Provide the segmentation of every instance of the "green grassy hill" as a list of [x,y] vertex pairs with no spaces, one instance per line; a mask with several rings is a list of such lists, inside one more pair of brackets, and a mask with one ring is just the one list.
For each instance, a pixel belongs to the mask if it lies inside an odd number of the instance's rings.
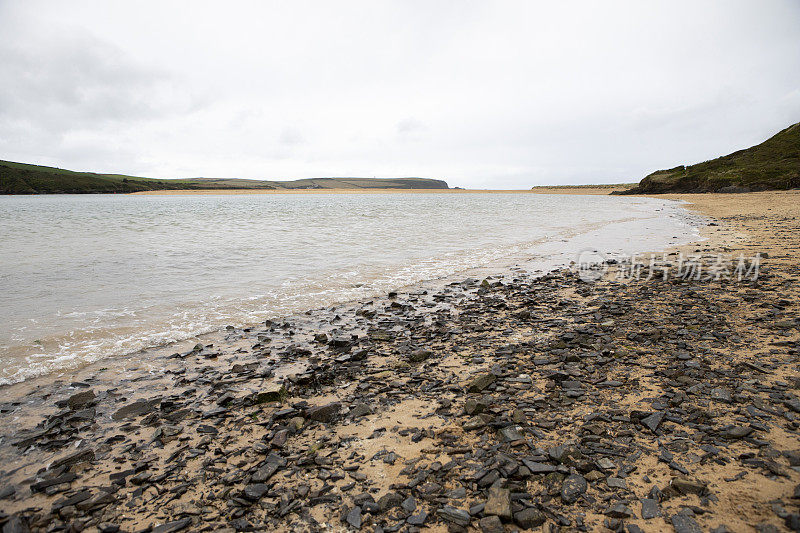
[[288,181],[275,181],[240,179],[199,178],[180,180],[167,179],[163,180],[115,174],[101,174],[86,172],[77,172],[51,167],[12,162],[0,160],[0,194],[52,194],[75,193],[126,193],[153,190],[204,189],[326,189],[398,188],[405,189],[448,189],[446,181],[422,178],[379,179],[375,178],[319,178]]
[[788,189],[800,187],[800,122],[783,130],[761,144],[712,160],[689,166],[679,166],[672,169],[657,171],[643,178],[637,187],[614,194],[644,194],[676,192],[696,192],[735,191],[779,189]]

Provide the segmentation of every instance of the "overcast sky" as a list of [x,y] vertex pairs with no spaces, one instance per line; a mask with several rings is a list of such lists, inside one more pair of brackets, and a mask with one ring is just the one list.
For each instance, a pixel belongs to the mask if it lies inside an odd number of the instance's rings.
[[634,182],[653,170],[712,158],[759,142],[800,119],[800,3],[796,0],[491,2],[443,1],[198,2],[141,1],[115,2],[0,0],[0,158],[69,168],[166,178],[203,176],[278,179],[331,176],[420,176],[446,179],[453,187],[526,188],[536,184]]

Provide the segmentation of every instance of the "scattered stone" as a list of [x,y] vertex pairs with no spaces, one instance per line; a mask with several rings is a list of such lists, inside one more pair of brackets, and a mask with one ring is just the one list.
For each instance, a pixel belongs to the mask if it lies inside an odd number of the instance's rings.
[[479,520],[479,525],[483,533],[504,533],[504,528],[502,522],[498,516],[488,516]]
[[531,529],[542,525],[546,520],[546,516],[540,511],[531,507],[529,507],[514,513],[514,520],[516,524],[525,529]]
[[155,526],[151,531],[151,533],[170,533],[184,529],[193,523],[191,517],[187,517],[181,519],[168,522]]
[[665,413],[661,411],[652,414],[646,417],[641,419],[641,423],[646,427],[652,432],[655,433],[658,428],[665,417]]
[[676,533],[702,533],[702,530],[694,518],[689,513],[681,512],[671,516],[670,520],[674,528]]
[[614,477],[608,477],[606,480],[607,485],[611,488],[627,489],[627,484],[625,480],[620,478]]
[[464,408],[464,412],[468,415],[476,415],[481,413],[485,411],[489,406],[489,402],[483,399],[477,398],[468,398],[465,403]]
[[412,526],[420,527],[423,526],[427,519],[428,513],[424,510],[419,513],[410,516],[406,519],[406,523]]
[[350,416],[355,419],[372,414],[373,412],[371,408],[367,404],[363,403],[356,403],[350,411]]
[[707,484],[696,480],[681,476],[679,476],[672,479],[670,485],[671,487],[681,494],[694,494],[703,495],[707,490]]
[[79,410],[93,404],[95,399],[95,393],[92,389],[80,392],[73,395],[67,400],[67,406],[72,410]]
[[564,503],[569,505],[575,503],[581,495],[585,493],[588,487],[587,481],[584,477],[577,474],[571,474],[564,479],[561,489],[561,498]]
[[484,514],[497,516],[501,518],[510,520],[512,517],[512,512],[510,496],[510,490],[494,486],[489,488],[487,500],[484,509]]
[[352,527],[356,529],[361,529],[362,523],[362,509],[358,506],[354,506],[346,515],[346,522]]
[[288,392],[283,384],[269,384],[256,393],[254,397],[254,403],[259,404],[277,402],[282,402],[288,394]]
[[627,518],[633,515],[632,511],[623,503],[619,503],[614,505],[605,512],[606,515],[615,518]]
[[478,376],[471,381],[468,386],[467,391],[471,393],[477,393],[481,392],[496,381],[497,377],[491,373],[486,373]]
[[[797,298],[785,285],[785,271],[739,285],[643,278],[627,284],[604,280],[584,284],[568,269],[536,277],[519,270],[506,277],[447,284],[440,290],[410,290],[399,295],[325,308],[251,327],[226,329],[215,341],[165,359],[163,372],[153,376],[134,368],[118,385],[102,382],[102,372],[79,383],[63,381],[0,404],[12,427],[27,419],[30,404],[46,406],[38,426],[1,435],[0,448],[48,466],[36,472],[7,465],[0,496],[19,516],[0,513],[0,527],[38,530],[119,532],[115,521],[150,530],[322,531],[329,528],[414,533],[428,526],[452,532],[529,530],[642,531],[632,520],[649,530],[671,523],[676,531],[696,532],[696,515],[705,514],[704,523],[714,524],[715,502],[729,496],[730,484],[742,479],[756,487],[765,478],[782,480],[769,503],[757,491],[742,505],[771,505],[775,516],[757,518],[756,530],[799,529],[800,454],[790,446],[800,429],[800,377],[796,376],[800,345],[793,330],[774,328],[777,322],[796,315]],[[654,462],[677,477],[659,489],[647,475]],[[387,493],[374,477],[384,465],[394,465]],[[652,487],[636,508],[642,482]],[[133,401],[137,396],[155,391],[163,397]],[[698,477],[710,475],[714,493]],[[730,474],[713,473],[718,464]]]
[[155,401],[143,400],[138,400],[134,402],[124,406],[116,411],[111,417],[115,420],[120,420],[134,418],[154,411]]
[[342,406],[340,402],[332,402],[327,404],[318,406],[311,407],[306,410],[306,415],[308,419],[326,423],[334,421],[338,416]]
[[752,433],[752,428],[743,426],[733,426],[722,433],[723,437],[730,440],[735,440],[740,439],[746,437]]
[[446,521],[464,527],[468,526],[471,520],[470,514],[466,511],[447,505],[445,505],[437,511],[437,515]]
[[641,515],[642,519],[648,520],[662,515],[659,506],[658,501],[654,499],[647,498],[641,500]]
[[433,355],[431,351],[423,349],[419,349],[414,351],[410,354],[408,358],[410,362],[415,363],[421,363],[429,358]]
[[511,442],[519,440],[524,439],[524,435],[520,433],[517,427],[513,426],[507,426],[499,431],[502,442]]
[[263,483],[255,483],[248,485],[244,488],[243,493],[244,498],[250,501],[255,502],[261,499],[269,490],[269,486]]
[[62,467],[69,467],[81,463],[93,461],[95,458],[94,450],[87,448],[77,451],[62,458],[54,461],[48,467],[49,470],[56,470]]

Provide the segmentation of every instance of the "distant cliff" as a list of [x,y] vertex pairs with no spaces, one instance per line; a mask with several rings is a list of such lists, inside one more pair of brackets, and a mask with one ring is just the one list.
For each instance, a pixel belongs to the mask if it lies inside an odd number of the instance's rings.
[[88,172],[77,172],[51,167],[12,162],[0,160],[0,194],[128,193],[155,190],[216,189],[274,189],[279,190],[304,189],[448,189],[448,184],[442,180],[422,178],[403,178],[391,179],[369,178],[318,178],[289,181],[274,181],[239,179],[200,178],[181,180],[166,179],[162,180],[115,174],[99,174]]
[[761,144],[712,160],[689,166],[679,166],[672,169],[656,171],[642,179],[638,186],[625,191],[620,191],[612,194],[646,194],[676,192],[741,192],[774,189],[788,189],[800,187],[800,122],[783,130]]

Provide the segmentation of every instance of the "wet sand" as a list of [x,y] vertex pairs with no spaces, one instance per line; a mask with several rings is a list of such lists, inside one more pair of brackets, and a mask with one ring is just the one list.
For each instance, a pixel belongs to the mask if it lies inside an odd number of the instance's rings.
[[646,262],[638,282],[619,276],[628,265],[610,264],[603,279],[588,284],[566,268],[542,277],[518,270],[317,310],[247,329],[231,329],[202,338],[197,346],[182,344],[130,359],[122,367],[93,365],[55,383],[44,378],[3,388],[0,499],[5,526],[45,531],[55,527],[94,531],[262,530],[291,531],[485,531],[544,530],[711,531],[787,530],[800,522],[795,488],[800,481],[799,289],[800,193],[793,191],[726,195],[674,195],[713,220],[703,231],[704,241],[678,248],[665,259],[675,268],[680,253],[703,256],[706,266],[720,253],[728,257],[762,255],[758,280],[728,281],[649,278]]

